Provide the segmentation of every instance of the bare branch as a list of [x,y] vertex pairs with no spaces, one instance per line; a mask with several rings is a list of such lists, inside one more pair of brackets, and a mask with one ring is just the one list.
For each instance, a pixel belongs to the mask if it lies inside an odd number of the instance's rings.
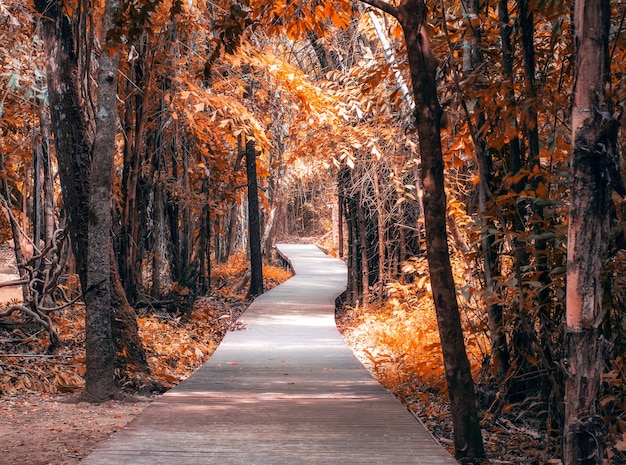
[[7,287],[18,286],[31,283],[29,279],[22,279],[20,280],[12,280],[8,281],[0,282],[0,288]]
[[[8,307],[1,311],[0,312],[0,317],[5,317],[11,315],[16,312],[19,312],[33,319],[37,323],[45,328],[50,337],[50,345],[48,350],[51,351],[60,343],[60,339],[52,324],[50,318],[46,315],[41,315],[24,305],[15,304]],[[21,340],[17,342],[22,342]]]
[[361,0],[365,3],[369,5],[379,9],[388,14],[398,19],[399,13],[397,7],[385,1],[381,0]]

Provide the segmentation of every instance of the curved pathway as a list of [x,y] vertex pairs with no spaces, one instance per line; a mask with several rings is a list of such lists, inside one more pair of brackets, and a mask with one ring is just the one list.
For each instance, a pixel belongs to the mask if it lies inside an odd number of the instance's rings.
[[353,355],[336,328],[334,317],[334,300],[345,289],[346,271],[343,262],[325,255],[313,245],[278,245],[279,251],[291,262],[296,275],[288,281],[257,298],[240,319],[247,329],[228,333],[209,361],[193,375],[150,405],[132,421],[81,463],[87,465],[117,464],[218,465],[301,465],[396,464],[453,465],[457,463],[391,394],[379,385]]

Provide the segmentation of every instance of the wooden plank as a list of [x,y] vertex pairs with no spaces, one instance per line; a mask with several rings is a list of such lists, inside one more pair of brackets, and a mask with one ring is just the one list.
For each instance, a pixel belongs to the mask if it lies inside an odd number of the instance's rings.
[[246,329],[228,333],[210,360],[196,373],[150,405],[130,423],[80,463],[87,465],[122,464],[240,465],[328,464],[398,464],[453,465],[457,463],[394,397],[378,384],[354,356],[336,329],[334,317],[334,300],[345,289],[346,271],[342,261],[328,257],[312,245],[279,245],[280,250],[288,259],[297,273],[292,279],[256,299],[241,319]]

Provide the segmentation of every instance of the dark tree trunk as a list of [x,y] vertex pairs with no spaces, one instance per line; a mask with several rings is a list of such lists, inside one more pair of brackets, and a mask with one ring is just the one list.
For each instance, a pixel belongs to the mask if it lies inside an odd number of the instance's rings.
[[368,307],[370,302],[369,287],[369,257],[368,250],[367,231],[365,213],[365,209],[361,198],[356,203],[356,208],[358,237],[360,260],[360,274],[361,286],[360,284],[362,305],[365,310]]
[[343,259],[344,255],[344,200],[343,195],[339,194],[337,199],[338,203],[338,216],[337,224],[338,234],[338,257]]
[[[528,0],[520,0],[519,5],[519,13],[522,39],[524,62],[526,114],[526,132],[528,140],[528,169],[533,175],[530,184],[532,190],[536,193],[540,184],[545,184],[542,176],[539,175],[541,169],[539,139],[537,102],[536,65],[534,35],[534,15]],[[548,267],[547,244],[545,239],[535,239],[534,250],[537,279],[542,285],[536,299],[537,303],[538,315],[542,324],[540,338],[543,350],[548,352],[549,348],[547,341],[549,337],[548,331],[544,331],[544,325],[548,324],[550,319],[549,311],[550,297],[550,279]],[[545,227],[543,207],[536,201],[532,206],[534,214],[533,228],[538,238],[544,231]]]
[[164,211],[163,186],[161,180],[157,179],[153,192],[154,212],[154,216],[153,220],[154,224],[152,232],[153,233],[152,256],[152,279],[151,296],[159,301],[162,296],[162,282],[161,275],[165,266],[165,256],[166,247],[165,240]]
[[[39,144],[34,147],[33,154],[33,205],[32,209],[33,223],[33,234],[32,232],[33,243],[36,249],[41,249],[41,245],[43,221],[43,167],[42,162],[43,156],[42,149],[42,145]],[[37,253],[35,249],[35,254]]]
[[[139,197],[140,181],[143,160],[145,129],[146,125],[145,96],[137,87],[144,87],[144,62],[141,57],[130,64],[131,80],[127,78],[127,95],[125,99],[124,114],[124,157],[121,188],[121,228],[119,236],[119,243],[118,266],[121,279],[127,297],[132,303],[137,300],[137,288],[140,278],[140,250],[141,238]],[[141,38],[135,46],[141,51],[145,46]]]
[[426,20],[427,8],[424,0],[405,0],[397,7],[378,0],[365,2],[380,8],[397,18],[404,31],[415,102],[415,121],[419,138],[424,209],[427,253],[433,297],[437,315],[453,422],[455,451],[458,458],[481,458],[485,455],[476,405],[474,386],[464,342],[448,248],[446,225],[446,200],[444,188],[443,158],[440,135],[440,123],[442,112],[437,95],[436,74],[437,64],[430,47],[426,31]]
[[[167,223],[169,232],[170,264],[170,268],[171,278],[173,282],[177,282],[181,280],[183,275],[183,261],[181,251],[181,241],[179,213],[179,200],[178,192],[172,192],[172,189],[167,189],[166,207]],[[177,158],[176,141],[172,141],[171,166],[171,173],[172,179],[178,179],[179,171]]]
[[[499,261],[496,241],[492,231],[497,229],[493,219],[494,215],[492,209],[500,207],[492,203],[493,181],[493,162],[490,150],[484,137],[479,129],[485,126],[487,119],[482,102],[477,102],[476,123],[472,123],[468,114],[468,120],[474,141],[478,162],[480,178],[479,187],[479,210],[481,221],[481,240],[483,259],[483,273],[487,297],[486,302],[492,349],[491,365],[493,374],[497,382],[502,382],[505,378],[509,368],[509,357],[506,336],[503,326],[503,304],[496,299],[500,294],[496,278],[499,273]],[[470,69],[463,68],[463,72],[468,73],[481,68],[484,62],[482,50],[482,28],[473,26],[472,31],[473,40],[469,60],[464,59],[464,63],[470,63]],[[477,0],[472,0],[471,5],[472,12],[478,16],[482,14],[481,5]]]
[[256,153],[255,144],[253,140],[246,141],[246,167],[248,190],[248,211],[249,215],[248,222],[251,274],[250,288],[248,292],[248,298],[263,294],[263,270],[261,244],[261,234],[259,204],[256,163]]
[[88,235],[90,230],[89,211],[92,206],[90,202],[89,176],[91,164],[91,154],[88,129],[81,111],[78,86],[75,78],[78,74],[76,57],[74,53],[72,27],[69,18],[62,13],[60,3],[36,1],[37,9],[45,15],[42,19],[46,56],[48,87],[52,126],[54,130],[58,163],[66,210],[68,215],[72,244],[86,304],[86,341],[87,363],[85,395],[87,399],[99,402],[112,397],[116,391],[114,380],[113,351],[111,335],[110,309],[107,305],[92,307],[98,290],[89,288],[90,284],[98,285],[102,283],[92,281],[95,272],[99,272],[103,263],[94,263],[94,270],[89,270],[89,242]]
[[115,367],[123,375],[128,372],[140,373],[139,383],[133,386],[137,389],[149,391],[155,389],[160,390],[160,386],[158,381],[154,384],[146,378],[149,374],[149,367],[139,333],[136,314],[133,308],[128,302],[120,279],[112,245],[109,249],[110,256],[110,284],[112,317],[111,324],[113,340],[116,352]]
[[211,284],[210,237],[211,226],[210,217],[210,210],[208,194],[209,194],[209,181],[207,172],[207,177],[203,180],[202,191],[205,196],[204,204],[200,221],[200,227],[198,251],[199,265],[198,283],[201,293],[209,293]]
[[89,203],[88,174],[90,163],[90,137],[81,108],[78,84],[75,78],[79,75],[77,59],[74,50],[74,40],[70,18],[63,14],[61,2],[54,0],[36,0],[35,4],[42,17],[43,34],[46,57],[47,83],[52,126],[55,138],[56,153],[63,196],[78,273],[84,289],[86,289],[86,259]]

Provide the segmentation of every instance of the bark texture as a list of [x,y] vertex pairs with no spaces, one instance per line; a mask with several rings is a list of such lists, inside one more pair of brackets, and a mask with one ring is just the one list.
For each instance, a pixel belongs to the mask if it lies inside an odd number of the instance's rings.
[[[89,232],[107,235],[111,232],[97,215],[111,216],[110,199],[108,205],[100,205],[99,201],[106,202],[107,179],[92,179],[92,141],[85,114],[82,110],[78,80],[79,69],[71,18],[64,13],[62,2],[57,0],[35,0],[35,7],[40,14],[46,58],[46,71],[51,121],[63,198],[77,270],[88,308],[91,302],[99,305],[100,298],[108,299],[105,281],[111,280],[110,295],[110,307],[101,314],[102,307],[87,310],[87,326],[104,325],[87,338],[86,347],[90,359],[89,366],[106,365],[105,371],[91,373],[85,377],[95,376],[88,382],[95,387],[86,389],[85,398],[92,401],[100,401],[111,396],[109,355],[98,358],[113,349],[115,367],[134,368],[147,374],[148,367],[142,345],[138,336],[136,318],[133,310],[128,305],[117,273],[107,274],[108,267],[94,274],[96,268],[107,266],[107,258],[101,255],[109,253],[110,243],[96,244],[104,250],[92,250],[93,258],[89,259]],[[112,85],[106,72],[103,76],[105,86]],[[103,377],[101,387],[96,385],[99,372]],[[116,95],[107,104],[115,109]],[[92,205],[96,208],[95,217],[91,219]],[[100,140],[98,147],[110,141]],[[96,157],[107,156],[99,151]],[[93,240],[105,240],[101,238],[91,236]],[[109,108],[107,118],[113,117]],[[94,190],[93,202],[91,198],[92,186]],[[112,339],[114,346],[109,348]],[[95,286],[92,290],[89,283]],[[120,370],[122,376],[126,373]]]
[[[98,84],[98,108],[96,116],[96,131],[89,175],[89,184],[90,188],[87,251],[87,288],[83,291],[86,307],[86,331],[85,346],[91,349],[86,352],[85,396],[100,401],[114,396],[116,392],[115,379],[114,351],[112,338],[111,319],[110,257],[109,250],[111,239],[111,225],[113,160],[115,153],[115,140],[117,132],[117,96],[118,56],[108,49],[108,42],[100,57],[97,80]],[[118,7],[117,0],[107,0],[105,6],[103,36],[112,28],[112,14]]]
[[619,124],[613,117],[611,105],[606,96],[610,80],[609,67],[608,39],[610,20],[610,0],[577,0],[575,4],[574,23],[575,64],[574,103],[572,113],[572,136],[570,210],[568,238],[566,313],[566,368],[567,366],[563,460],[564,465],[603,463],[604,435],[602,420],[599,414],[599,393],[603,368],[603,352],[606,344],[598,330],[602,321],[602,284],[601,276],[602,262],[608,240],[612,188],[616,183],[616,143]]

